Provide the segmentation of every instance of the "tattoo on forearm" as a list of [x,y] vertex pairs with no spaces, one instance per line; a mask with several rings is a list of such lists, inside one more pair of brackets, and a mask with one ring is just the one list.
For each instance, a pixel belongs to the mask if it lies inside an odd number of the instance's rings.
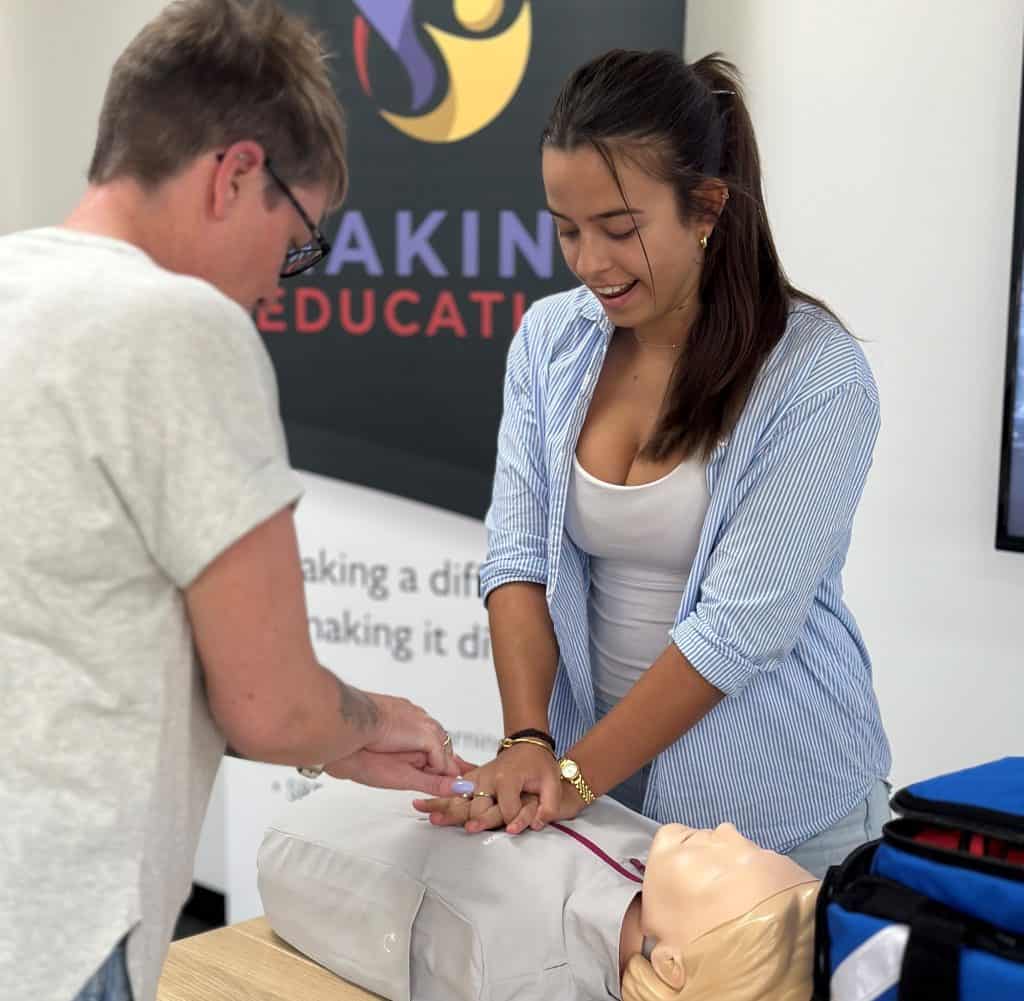
[[378,711],[376,706],[367,694],[357,688],[347,685],[338,678],[339,696],[339,710],[343,719],[358,729],[366,729],[374,727],[378,722]]

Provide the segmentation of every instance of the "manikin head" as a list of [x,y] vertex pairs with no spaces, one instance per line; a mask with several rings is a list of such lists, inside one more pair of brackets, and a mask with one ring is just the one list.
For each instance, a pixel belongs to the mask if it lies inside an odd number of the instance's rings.
[[672,823],[661,828],[654,839],[647,864],[641,904],[641,924],[644,935],[656,941],[648,961],[641,956],[632,957],[623,980],[623,1001],[693,1001],[707,997],[723,1001],[803,1001],[810,995],[814,907],[819,885],[811,874],[786,857],[759,847],[726,823],[713,830],[697,830]]
[[322,44],[301,19],[282,10],[273,0],[175,0],[141,31],[116,61],[105,95],[89,176],[90,188],[65,225],[134,243],[166,269],[204,279],[248,310],[277,293],[278,278],[317,258],[326,245],[316,228],[324,213],[341,203],[347,183],[344,118],[329,77]]

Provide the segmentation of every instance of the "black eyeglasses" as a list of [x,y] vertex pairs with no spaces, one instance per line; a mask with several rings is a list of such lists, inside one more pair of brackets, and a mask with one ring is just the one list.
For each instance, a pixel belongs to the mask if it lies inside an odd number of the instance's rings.
[[318,227],[311,219],[285,182],[278,176],[267,158],[264,162],[264,167],[273,181],[295,209],[309,230],[312,239],[300,247],[288,249],[280,274],[281,279],[291,278],[308,270],[314,266],[330,253],[331,245],[324,237]]

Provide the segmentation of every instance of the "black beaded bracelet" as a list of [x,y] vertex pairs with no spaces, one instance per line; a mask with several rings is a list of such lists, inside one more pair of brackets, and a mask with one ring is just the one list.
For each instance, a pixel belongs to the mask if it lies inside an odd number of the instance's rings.
[[548,744],[552,752],[555,753],[556,744],[554,738],[548,733],[544,731],[536,729],[528,728],[507,735],[507,739],[512,740],[529,737],[541,740]]

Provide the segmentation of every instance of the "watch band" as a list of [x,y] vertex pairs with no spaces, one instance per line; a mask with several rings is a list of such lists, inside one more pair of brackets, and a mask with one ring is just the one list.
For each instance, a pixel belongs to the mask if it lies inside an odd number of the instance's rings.
[[596,797],[589,785],[584,778],[577,762],[570,758],[564,757],[558,762],[562,780],[570,783],[579,795],[585,806],[592,805]]

